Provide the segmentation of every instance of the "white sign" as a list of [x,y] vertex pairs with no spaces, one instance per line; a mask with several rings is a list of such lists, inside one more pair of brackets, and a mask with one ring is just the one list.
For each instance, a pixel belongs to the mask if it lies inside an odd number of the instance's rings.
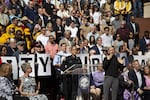
[[18,66],[16,57],[8,56],[3,56],[1,57],[2,61],[3,62],[8,63],[12,65],[12,69],[13,77],[14,80],[18,80]]
[[35,77],[35,55],[33,54],[20,54],[19,57],[19,69],[20,67],[19,73],[19,77],[21,77],[24,73],[21,68],[21,65],[26,62],[30,63],[30,64],[32,68],[32,73],[30,73],[30,76]]
[[38,76],[47,76],[51,75],[51,67],[50,56],[47,54],[39,54],[37,55],[38,69]]
[[94,66],[101,63],[103,63],[103,59],[101,55],[91,55],[90,57],[90,61],[91,67],[90,65],[90,70],[93,72],[97,70],[97,66]]
[[80,57],[82,64],[89,64],[89,54],[78,54],[77,57]]
[[119,53],[119,57],[122,59],[124,59],[124,64],[122,65],[127,66],[129,61],[128,62],[127,53]]
[[90,58],[90,64],[98,64],[103,62],[102,57],[101,55],[91,55]]
[[134,60],[138,60],[139,62],[139,64],[145,63],[146,65],[146,60],[147,62],[149,57],[145,55],[139,55],[141,56],[137,55],[134,55]]

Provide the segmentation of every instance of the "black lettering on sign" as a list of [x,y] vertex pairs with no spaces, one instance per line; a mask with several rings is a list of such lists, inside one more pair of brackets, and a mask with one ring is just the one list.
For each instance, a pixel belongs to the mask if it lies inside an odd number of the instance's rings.
[[84,61],[86,65],[87,63],[87,57],[86,55],[84,60],[86,61]]
[[[99,59],[97,58],[93,58],[92,60],[92,64],[96,64],[100,63]],[[95,62],[96,60],[97,62],[98,63]]]
[[32,58],[21,58],[21,60],[23,60],[27,63],[29,63],[27,62],[31,60],[32,62]]
[[12,62],[12,60],[7,60],[7,63],[11,64]]
[[46,62],[43,62],[45,61],[41,58],[43,57],[39,57],[40,60],[43,65],[44,69],[44,72],[46,72],[46,66],[49,59],[49,57],[46,58]]

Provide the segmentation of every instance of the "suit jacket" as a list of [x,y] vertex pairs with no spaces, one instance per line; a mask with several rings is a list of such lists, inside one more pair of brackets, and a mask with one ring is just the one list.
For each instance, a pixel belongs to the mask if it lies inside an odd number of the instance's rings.
[[98,45],[94,45],[91,49],[91,50],[95,50],[96,54],[100,54],[101,50],[100,52],[97,46]]
[[[44,25],[46,26],[48,21],[48,17],[44,15],[43,14]],[[34,21],[35,24],[37,24],[39,19],[41,19],[42,20],[39,15],[36,15]]]
[[[134,70],[130,70],[128,74],[129,79],[133,81],[134,83],[134,90],[135,88],[136,92],[139,87],[138,79],[136,74]],[[140,70],[141,75],[142,79],[142,85],[140,89],[143,89],[146,85],[144,75],[144,73]]]
[[78,19],[79,18],[74,17],[74,20],[70,19],[72,18],[70,17],[66,19],[66,25],[69,26],[72,20],[73,21],[74,21],[77,27],[81,26],[80,25],[80,23]]
[[138,48],[142,51],[143,55],[147,50],[147,47],[146,42],[144,38],[143,36],[143,38],[139,40],[139,44],[140,48]]
[[[56,24],[53,25],[53,30],[55,31],[56,35],[56,42],[59,43],[59,42],[64,35],[64,31],[65,31],[63,26],[61,24],[59,29],[59,26]],[[58,33],[58,31],[61,31],[61,33]]]
[[[139,25],[138,23],[135,23],[135,30],[139,35],[140,30]],[[134,35],[134,30],[132,24],[130,23],[129,22],[128,26],[130,30],[130,33],[131,31]]]
[[62,18],[56,15],[51,15],[51,19],[48,21],[51,22],[53,25],[56,24],[56,21],[58,18],[62,20]]

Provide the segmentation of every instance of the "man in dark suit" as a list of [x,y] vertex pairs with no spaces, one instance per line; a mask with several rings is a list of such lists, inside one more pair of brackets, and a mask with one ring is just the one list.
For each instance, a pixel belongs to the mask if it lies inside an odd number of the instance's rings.
[[145,31],[144,34],[143,38],[139,40],[140,51],[142,51],[143,55],[147,50],[147,44],[149,44],[150,43],[149,32],[150,31]]
[[144,88],[146,85],[145,81],[144,74],[142,71],[138,60],[134,60],[132,63],[133,69],[129,71],[128,76],[130,80],[134,82],[134,91],[135,91],[141,96],[138,98],[142,98],[139,100],[143,99],[141,100],[147,100],[143,98],[147,96],[150,94],[150,91],[144,89]]
[[78,27],[80,26],[80,23],[77,17],[75,17],[76,13],[76,11],[74,10],[71,11],[71,16],[70,17],[66,19],[66,25],[69,26],[72,21],[74,21],[77,28]]
[[56,24],[56,21],[58,18],[62,20],[61,17],[60,18],[57,14],[57,9],[53,9],[52,13],[54,14],[52,16],[51,14],[51,19],[48,20],[53,24]]
[[35,24],[39,23],[39,20],[41,20],[41,26],[44,27],[47,25],[48,17],[43,14],[43,8],[38,8],[38,13],[35,17],[34,22]]
[[64,38],[64,31],[65,31],[63,26],[62,25],[62,19],[61,18],[57,18],[56,20],[56,24],[53,25],[53,30],[55,31],[56,35],[56,43],[60,44],[59,43],[59,42],[62,38],[63,36]]
[[93,50],[95,51],[95,54],[102,54],[103,53],[102,50],[102,38],[100,37],[98,37],[96,41],[96,44],[90,49]]
[[139,24],[135,22],[135,18],[136,17],[132,16],[130,18],[130,23],[128,24],[130,32],[132,32],[134,35],[136,46],[139,42],[139,35],[140,31]]

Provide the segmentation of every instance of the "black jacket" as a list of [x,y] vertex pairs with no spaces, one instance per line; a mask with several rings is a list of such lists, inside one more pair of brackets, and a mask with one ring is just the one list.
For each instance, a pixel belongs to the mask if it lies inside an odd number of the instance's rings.
[[[138,79],[134,70],[130,70],[128,74],[129,79],[133,81],[134,83],[134,87],[135,91],[139,88]],[[143,89],[146,85],[144,75],[142,71],[140,70],[141,75],[142,79],[142,85],[140,89]]]
[[72,55],[67,57],[66,58],[63,62],[61,68],[61,70],[65,71],[67,69],[73,65],[76,64],[73,68],[70,68],[73,70],[77,68],[81,68],[80,64],[82,64],[81,61],[81,59],[80,58],[75,56],[74,58]]
[[114,54],[110,60],[106,60],[108,59],[105,57],[103,63],[103,67],[105,71],[105,76],[107,76],[118,77],[120,73],[119,70],[122,69],[123,65],[119,63],[116,56]]

